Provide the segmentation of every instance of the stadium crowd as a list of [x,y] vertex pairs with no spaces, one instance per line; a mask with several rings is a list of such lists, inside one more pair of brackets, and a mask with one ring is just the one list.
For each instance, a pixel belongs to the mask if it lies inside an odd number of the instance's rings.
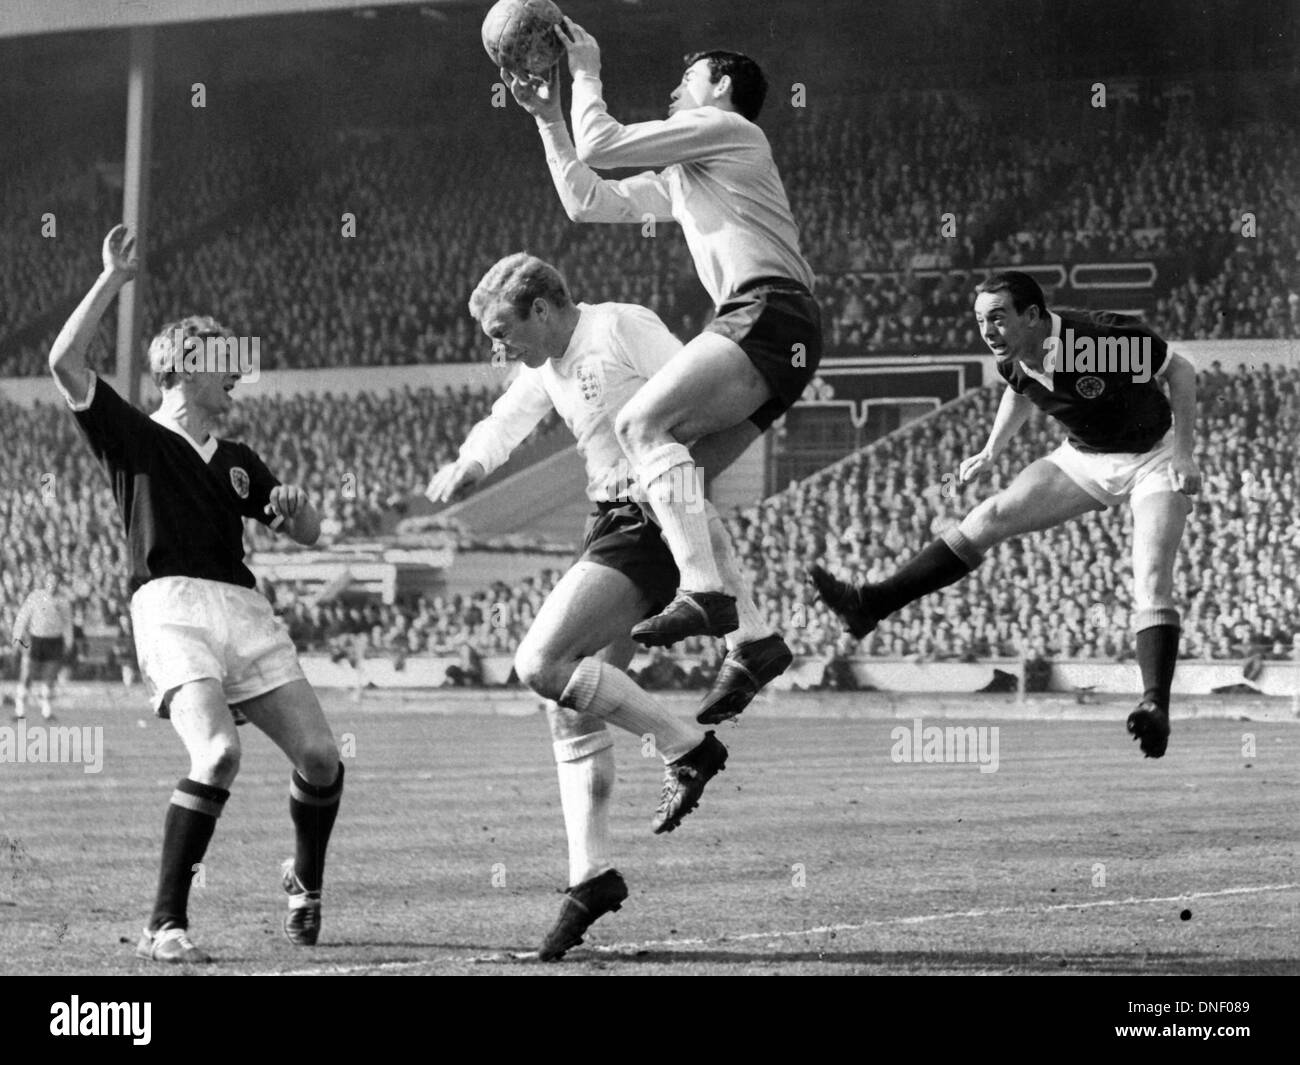
[[[1165,332],[1179,338],[1300,335],[1300,295],[1294,273],[1300,242],[1300,151],[1294,138],[1257,124],[1208,126],[1188,107],[1106,113],[1072,139],[1002,130],[1000,113],[948,92],[885,94],[864,110],[860,101],[829,97],[815,108],[774,109],[766,120],[810,260],[818,272],[831,354],[978,351],[969,309],[970,272],[991,266],[1155,257],[1181,281],[1154,310]],[[461,126],[303,141],[291,154],[302,166],[248,159],[250,145],[208,143],[203,150],[221,155],[221,167],[187,166],[194,180],[159,184],[152,239],[155,254],[145,317],[153,323],[199,310],[212,312],[243,334],[260,337],[267,368],[474,361],[487,350],[464,306],[476,281],[501,252],[521,248],[542,252],[567,271],[577,297],[650,304],[683,337],[696,331],[709,311],[677,226],[573,226],[559,209],[539,148],[515,114],[494,111],[494,119],[471,131]],[[94,273],[95,239],[111,222],[112,191],[56,155],[44,171],[31,164],[6,181],[5,250],[0,256],[0,375],[38,374],[59,320]],[[17,224],[49,210],[66,220],[57,241]],[[483,158],[495,160],[491,182],[480,179]],[[982,150],[995,137],[997,153]]]
[[[819,282],[830,355],[982,351],[969,311],[972,275],[993,266],[1139,256],[1179,262],[1185,279],[1160,295],[1151,318],[1162,334],[1177,338],[1300,338],[1300,151],[1293,136],[1257,123],[1206,123],[1188,106],[1125,109],[1072,139],[1004,129],[1001,112],[947,92],[880,93],[868,107],[831,98],[810,109],[776,109],[766,121]],[[559,208],[537,143],[520,115],[505,109],[480,126],[338,135],[269,158],[222,138],[161,149],[160,166],[186,164],[187,181],[156,183],[147,323],[205,310],[260,341],[266,368],[475,362],[488,347],[464,309],[469,291],[499,254],[522,247],[545,253],[566,271],[577,298],[648,303],[684,338],[702,325],[708,309],[677,226],[572,226]],[[800,654],[830,654],[840,628],[807,594],[802,567],[811,555],[873,579],[1045,449],[1044,433],[1025,430],[1002,458],[992,482],[958,486],[955,468],[984,438],[998,396],[984,389],[735,517],[732,528],[764,612]],[[1293,576],[1300,558],[1294,441],[1300,428],[1300,369],[1226,373],[1201,373],[1203,493],[1180,555],[1177,592],[1184,611],[1183,654],[1195,658],[1300,657],[1300,611]],[[1096,516],[997,550],[970,579],[889,619],[859,647],[859,654],[947,659],[1034,653],[1066,658],[1121,658],[1129,651],[1129,530],[1123,512]],[[226,430],[252,444],[283,479],[305,485],[321,508],[326,540],[373,536],[395,502],[421,489],[495,397],[483,390],[242,397]],[[10,444],[0,454],[0,594],[8,620],[48,566],[65,575],[82,629],[125,628],[125,553],[109,493],[66,415],[44,405],[28,411],[0,401]],[[30,153],[0,184],[0,376],[42,374],[53,333],[95,270],[98,239],[112,221],[116,177],[57,153]],[[507,653],[524,633],[555,574],[516,585],[387,605],[311,604],[273,588],[301,646],[324,648],[363,636],[372,653]],[[57,238],[31,224],[47,212],[58,220]],[[249,547],[267,546],[271,535],[250,525]],[[204,153],[219,153],[225,166],[203,166]],[[480,172],[482,158],[495,160],[490,182]]]

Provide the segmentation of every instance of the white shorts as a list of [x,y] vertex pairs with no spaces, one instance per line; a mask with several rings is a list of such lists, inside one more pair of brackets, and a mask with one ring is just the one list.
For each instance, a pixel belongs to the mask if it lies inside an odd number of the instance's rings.
[[1132,503],[1151,494],[1176,491],[1170,465],[1173,453],[1173,432],[1171,429],[1153,449],[1144,453],[1097,453],[1080,451],[1067,441],[1045,457],[1099,502],[1109,507],[1117,505],[1127,500]]
[[275,615],[267,599],[254,590],[222,582],[175,576],[151,580],[133,595],[130,609],[138,659],[156,714],[167,718],[166,697],[183,684],[208,678],[220,681],[228,704],[235,705],[304,677],[286,625]]

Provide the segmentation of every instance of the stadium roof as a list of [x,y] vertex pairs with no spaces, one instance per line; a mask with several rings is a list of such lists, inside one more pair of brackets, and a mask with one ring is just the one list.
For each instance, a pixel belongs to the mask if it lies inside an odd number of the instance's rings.
[[423,0],[419,4],[408,0],[370,0],[362,4],[354,0],[7,0],[0,12],[0,38],[63,32],[125,28],[144,25],[160,25],[296,13],[370,9],[400,6],[433,8],[461,3],[465,0]]

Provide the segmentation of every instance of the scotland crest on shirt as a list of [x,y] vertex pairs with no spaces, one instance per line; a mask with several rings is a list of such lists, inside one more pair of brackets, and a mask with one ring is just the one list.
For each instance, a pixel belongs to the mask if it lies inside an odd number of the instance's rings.
[[229,474],[232,486],[237,494],[242,499],[247,499],[249,495],[250,485],[250,480],[246,471],[240,467],[231,467]]
[[1101,395],[1105,389],[1105,383],[1099,376],[1087,375],[1079,378],[1075,385],[1076,390],[1083,399],[1094,399]]
[[603,376],[599,366],[591,363],[584,363],[576,369],[576,376],[584,402],[592,406],[600,406],[603,400]]

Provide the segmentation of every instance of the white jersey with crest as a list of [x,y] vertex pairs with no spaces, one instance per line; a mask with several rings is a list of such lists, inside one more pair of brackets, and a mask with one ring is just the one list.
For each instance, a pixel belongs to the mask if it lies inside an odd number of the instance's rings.
[[62,637],[70,643],[73,637],[74,625],[72,610],[67,600],[42,588],[34,590],[22,604],[14,624],[13,636],[16,641],[25,641],[28,636],[42,638]]
[[518,375],[494,404],[488,417],[474,426],[460,450],[460,458],[479,462],[488,474],[498,468],[552,409],[558,412],[574,436],[587,470],[587,497],[594,502],[624,498],[633,480],[628,462],[614,432],[615,417],[636,391],[683,347],[654,312],[635,304],[607,303],[593,305],[577,303],[580,318],[564,354],[535,369],[520,365]]

